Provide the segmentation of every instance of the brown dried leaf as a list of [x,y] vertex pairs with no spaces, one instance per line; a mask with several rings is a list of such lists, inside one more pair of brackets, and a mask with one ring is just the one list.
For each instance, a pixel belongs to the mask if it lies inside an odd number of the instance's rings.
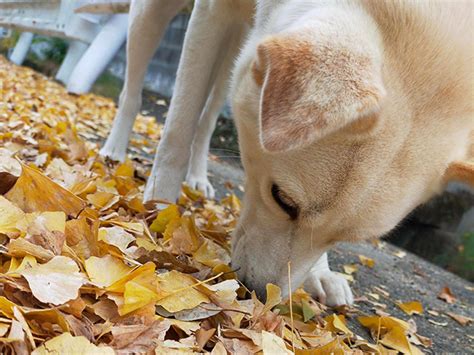
[[474,321],[472,318],[449,312],[445,313],[461,325],[464,326],[466,326]]
[[451,304],[455,303],[457,299],[452,292],[449,287],[445,286],[440,292],[437,297],[442,300],[450,304]]

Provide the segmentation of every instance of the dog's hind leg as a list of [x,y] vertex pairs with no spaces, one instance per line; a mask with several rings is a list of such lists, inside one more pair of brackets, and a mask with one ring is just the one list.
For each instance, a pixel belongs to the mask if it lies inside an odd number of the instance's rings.
[[162,138],[159,144],[152,171],[145,190],[145,201],[157,199],[164,199],[173,201],[178,197],[182,183],[186,175],[191,154],[191,148],[202,112],[219,71],[220,64],[228,54],[224,50],[237,26],[244,26],[242,18],[234,10],[241,4],[232,0],[202,0],[196,1],[189,25],[177,75],[177,79]]
[[353,304],[353,295],[347,280],[340,275],[331,271],[329,268],[327,253],[324,253],[312,268],[310,272],[310,275],[304,284],[304,289],[321,302],[329,306],[336,306],[348,304]]
[[216,124],[217,119],[225,101],[228,90],[231,69],[243,38],[242,26],[235,29],[224,50],[225,56],[220,64],[214,85],[212,89],[200,118],[197,130],[194,137],[186,180],[186,183],[192,188],[199,190],[208,198],[214,198],[214,189],[207,176],[207,162],[211,138]]
[[127,47],[127,63],[124,87],[120,95],[119,106],[111,131],[103,147],[100,151],[100,155],[119,161],[125,160],[128,143],[135,119],[141,105],[141,93],[148,64],[156,50],[167,26],[171,20],[185,5],[186,0],[134,0],[131,5],[129,19]]

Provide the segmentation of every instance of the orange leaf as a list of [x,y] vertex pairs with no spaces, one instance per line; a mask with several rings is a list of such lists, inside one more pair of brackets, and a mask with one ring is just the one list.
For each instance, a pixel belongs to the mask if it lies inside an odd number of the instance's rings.
[[71,216],[76,217],[83,210],[86,205],[85,201],[71,193],[70,191],[62,187],[40,172],[26,165],[22,164],[22,172],[16,183],[5,196],[9,200],[26,212],[62,211]]

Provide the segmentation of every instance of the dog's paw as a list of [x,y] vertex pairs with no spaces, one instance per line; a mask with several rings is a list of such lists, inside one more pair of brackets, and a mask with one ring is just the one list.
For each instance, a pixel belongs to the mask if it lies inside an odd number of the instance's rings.
[[215,191],[212,185],[206,176],[203,177],[188,173],[186,180],[187,185],[193,189],[197,190],[203,193],[206,198],[214,199],[215,195]]
[[144,193],[144,201],[159,200],[165,200],[174,203],[180,195],[181,189],[181,185],[184,179],[184,177],[182,173],[176,169],[162,167],[156,170],[158,171],[153,171],[148,179]]
[[318,272],[314,272],[306,281],[304,285],[306,290],[322,303],[331,307],[343,305],[349,305],[353,303],[353,295],[349,285],[346,279],[340,275],[329,270],[323,270]]
[[115,161],[124,162],[126,159],[127,144],[117,144],[117,142],[114,142],[110,140],[112,139],[107,139],[107,140],[103,147],[100,149],[99,154],[100,156],[109,158]]

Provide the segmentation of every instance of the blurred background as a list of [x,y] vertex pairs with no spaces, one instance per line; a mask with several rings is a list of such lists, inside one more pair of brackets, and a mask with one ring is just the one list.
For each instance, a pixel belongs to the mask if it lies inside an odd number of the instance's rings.
[[[0,54],[17,64],[30,67],[62,83],[70,89],[75,76],[86,76],[87,80],[75,94],[88,91],[110,98],[117,102],[122,88],[126,65],[125,47],[129,5],[127,0],[51,1],[0,0]],[[474,193],[463,186],[454,184],[449,186],[445,193],[421,206],[407,217],[396,230],[386,237],[387,241],[397,245],[467,279],[474,281]],[[148,67],[144,85],[141,114],[155,116],[158,121],[164,122],[172,92],[183,41],[190,15],[190,7],[172,19],[160,45]],[[237,134],[228,107],[224,107],[211,144],[211,153],[219,156],[225,163],[239,167]],[[99,50],[102,59],[92,72],[80,73],[81,62],[93,60]],[[106,45],[100,41],[100,34],[113,31],[115,41]]]

